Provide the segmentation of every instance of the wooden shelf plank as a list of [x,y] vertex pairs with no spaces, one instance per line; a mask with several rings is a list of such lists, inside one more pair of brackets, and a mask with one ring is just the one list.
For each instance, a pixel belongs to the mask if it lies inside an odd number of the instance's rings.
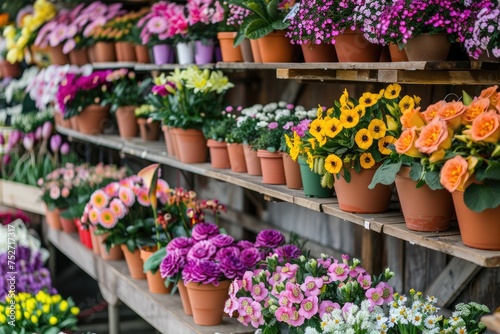
[[261,177],[253,176],[243,173],[235,173],[229,170],[213,169],[209,163],[193,164],[186,164],[168,156],[163,142],[145,142],[139,139],[123,139],[115,135],[101,135],[95,136],[83,135],[75,131],[57,127],[58,131],[73,138],[91,142],[100,145],[119,150],[124,153],[151,161],[157,162],[183,170],[222,181],[242,187],[264,195],[267,199],[287,202],[343,219],[379,233],[383,233],[411,243],[452,255],[485,267],[500,267],[500,251],[487,251],[470,248],[463,245],[458,229],[454,228],[447,232],[435,233],[422,233],[411,231],[406,228],[404,218],[399,209],[399,205],[395,202],[391,204],[389,211],[381,214],[358,214],[341,211],[336,198],[319,199],[306,197],[302,190],[289,189],[282,185],[272,185],[264,184]]
[[45,215],[45,207],[40,198],[42,194],[40,188],[6,180],[0,180],[0,204],[42,215]]
[[228,333],[253,333],[252,329],[244,326],[235,319],[225,317],[222,324],[217,326],[199,326],[194,323],[192,317],[184,314],[181,305],[180,297],[176,295],[169,295],[153,294],[148,291],[147,282],[143,280],[137,280],[130,277],[125,261],[105,261],[94,255],[92,251],[84,247],[78,240],[77,235],[49,229],[47,233],[49,241],[76,264],[86,272],[107,290],[114,294],[145,320],[162,333],[199,334]]

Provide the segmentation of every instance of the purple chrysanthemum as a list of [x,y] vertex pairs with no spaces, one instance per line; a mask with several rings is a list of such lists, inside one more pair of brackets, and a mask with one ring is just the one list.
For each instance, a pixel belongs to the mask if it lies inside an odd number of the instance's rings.
[[236,245],[242,250],[248,248],[253,248],[255,244],[247,240],[239,240]]
[[210,284],[218,285],[219,278],[221,277],[221,269],[219,264],[213,261],[204,259],[198,261],[196,260],[189,260],[182,273],[182,278],[187,282],[193,282],[197,283]]
[[189,250],[192,246],[194,242],[192,238],[184,237],[179,237],[172,239],[166,247],[167,251],[169,252],[174,250],[179,249],[183,255],[186,255]]
[[228,246],[230,247],[225,247],[218,250],[215,258],[219,261],[223,261],[221,260],[226,257],[231,256],[239,257],[240,255],[240,249],[235,246]]
[[302,253],[301,249],[296,246],[291,244],[289,244],[279,247],[275,250],[281,262],[282,259],[293,259],[298,258],[301,254]]
[[232,236],[225,234],[219,234],[210,239],[210,240],[217,248],[226,247],[231,245],[234,243],[234,239]]
[[197,259],[210,259],[217,251],[217,247],[207,240],[201,240],[193,245],[192,247],[189,251],[187,255],[188,260]]
[[220,259],[220,267],[222,272],[226,278],[233,279],[242,277],[246,269],[239,256],[235,256],[234,254],[230,254],[227,256],[225,256]]
[[199,223],[195,225],[194,226],[192,230],[192,238],[196,241],[205,240],[209,239],[214,236],[220,234],[219,230],[217,226],[217,225],[210,223]]
[[241,252],[240,258],[243,263],[247,268],[251,268],[255,266],[261,259],[260,253],[258,249],[254,247],[250,247],[243,250]]
[[167,254],[160,265],[160,274],[162,278],[171,277],[175,276],[181,269],[185,264],[185,257],[181,253],[180,249],[174,249],[176,250],[166,252]]
[[272,248],[273,248],[277,247],[281,245],[285,242],[285,238],[279,231],[271,229],[272,230],[264,230],[259,233],[256,238],[256,242],[255,245],[259,247]]

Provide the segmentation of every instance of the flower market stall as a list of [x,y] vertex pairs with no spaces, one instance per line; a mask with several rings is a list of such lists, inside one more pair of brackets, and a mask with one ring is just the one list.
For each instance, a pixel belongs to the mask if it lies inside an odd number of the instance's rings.
[[120,303],[146,322],[145,326],[163,333],[481,333],[495,330],[495,312],[500,309],[500,241],[498,176],[500,160],[500,66],[496,30],[500,6],[494,1],[431,0],[363,1],[194,0],[182,1],[67,1],[63,4],[37,0],[20,7],[10,3],[0,8],[0,99],[0,214],[6,235],[26,238],[27,229],[12,220],[18,208],[38,215],[29,228],[50,251],[49,270],[43,265],[48,253],[35,241],[4,245],[1,268],[7,275],[16,268],[17,285],[2,280],[0,331],[51,333],[92,330],[93,322],[84,323],[77,300],[55,285],[62,255],[71,267],[90,276],[77,279],[94,281],[108,308],[109,333],[120,333]]

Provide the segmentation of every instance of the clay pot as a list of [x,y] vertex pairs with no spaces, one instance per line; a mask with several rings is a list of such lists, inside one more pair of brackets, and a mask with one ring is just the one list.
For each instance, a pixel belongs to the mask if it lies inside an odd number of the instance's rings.
[[143,118],[137,118],[137,122],[139,127],[139,131],[141,139],[145,141],[155,141],[158,139],[160,130],[160,122],[158,121],[154,121],[150,123],[148,123],[147,119]]
[[75,224],[73,219],[68,219],[61,216],[59,218],[62,230],[67,233],[69,234],[78,232],[78,231]]
[[289,38],[285,36],[286,30],[280,30],[278,31],[274,31],[258,40],[261,58],[263,63],[270,62],[292,62],[294,55],[294,46],[290,42]]
[[227,145],[227,149],[230,163],[231,169],[233,172],[237,172],[246,173],[247,171],[243,146],[243,144],[232,143],[228,143]]
[[210,151],[210,160],[212,168],[223,169],[228,169],[231,167],[230,164],[228,152],[227,148],[227,144],[225,141],[221,142],[211,139],[207,139],[207,146]]
[[162,131],[163,131],[168,155],[170,156],[178,159],[178,152],[175,134],[172,132],[173,128],[165,125],[162,126]]
[[94,47],[94,61],[97,62],[116,62],[116,55],[114,43],[108,42],[97,42]]
[[[153,293],[160,294],[165,294],[170,292],[173,286],[166,287],[164,282],[166,281],[161,277],[159,270],[154,274],[149,271],[146,272],[146,276],[148,284],[149,291]],[[141,259],[145,262],[157,249],[148,250],[150,249],[140,249],[140,253]]]
[[96,235],[96,239],[98,244],[100,248],[99,252],[102,259],[108,261],[119,260],[123,259],[123,253],[120,247],[121,246],[116,245],[110,248],[109,252],[107,251],[106,246],[104,242],[107,237],[110,233],[103,233],[105,234]]
[[257,151],[252,149],[248,144],[243,144],[243,149],[245,158],[245,162],[247,167],[247,171],[249,175],[257,176],[261,176],[262,174],[262,170],[260,162],[260,158],[257,155]]
[[448,40],[446,34],[439,34],[437,35],[422,35],[410,38],[406,43],[404,48],[409,61],[443,61],[447,59],[451,44]]
[[186,129],[174,128],[169,131],[173,131],[177,145],[178,152],[179,156],[179,160],[184,163],[201,163],[206,162],[208,154],[208,148],[206,144],[206,140],[201,130],[193,129]]
[[89,59],[88,55],[87,48],[82,48],[80,49],[75,49],[69,52],[69,59],[71,64],[73,65],[82,66],[89,63]]
[[70,126],[70,128],[76,131],[79,131],[79,117],[80,116],[76,115],[66,120],[69,122]]
[[237,32],[220,32],[216,34],[219,41],[222,54],[222,61],[227,62],[242,62],[243,58],[242,51],[240,46],[234,47],[234,40],[236,36]]
[[60,212],[58,208],[56,208],[53,210],[49,210],[47,206],[45,206],[45,215],[46,221],[48,225],[51,229],[57,230],[61,230],[62,228],[60,221],[60,215],[59,217]]
[[81,133],[86,134],[94,135],[95,134],[102,134],[104,131],[105,125],[107,122],[110,108],[107,106],[101,106],[96,104],[92,104],[84,108],[79,114],[77,119],[78,121],[78,129]]
[[334,44],[316,44],[309,42],[307,43],[301,44],[302,54],[303,52],[305,63],[317,62],[337,62],[338,59]]
[[268,184],[286,184],[286,182],[282,156],[280,152],[270,152],[265,150],[257,149],[257,155],[260,159],[262,172],[262,179],[263,183]]
[[188,315],[193,315],[193,313],[191,303],[188,294],[187,289],[183,281],[181,279],[178,283],[178,290],[180,295],[183,308],[185,314]]
[[122,106],[116,109],[116,118],[120,135],[120,137],[125,138],[131,138],[136,137],[138,132],[138,128],[137,119],[135,115],[135,111],[136,107],[134,106]]
[[364,37],[362,32],[357,30],[351,31],[353,30],[346,29],[343,33],[335,37],[336,42],[335,46],[339,62],[379,62],[382,50],[382,46],[370,42]]
[[143,271],[143,262],[140,253],[139,249],[135,249],[132,253],[124,243],[120,247],[124,255],[130,274],[132,278],[137,279],[146,279],[146,275]]
[[284,169],[285,173],[286,184],[289,189],[302,189],[302,181],[300,169],[298,162],[293,160],[287,153],[282,152],[283,162]]
[[21,72],[19,63],[10,64],[9,62],[4,60],[5,61],[0,61],[0,77],[7,78],[16,78],[20,76]]
[[259,43],[258,40],[250,40],[251,49],[253,57],[255,63],[261,63],[262,61],[262,60]]
[[129,42],[116,42],[115,45],[115,49],[117,61],[122,62],[135,62],[137,61],[135,49],[133,44]]
[[408,61],[408,57],[407,57],[405,49],[400,50],[398,45],[394,44],[389,44],[389,50],[392,63],[393,62],[401,62]]
[[199,325],[208,326],[213,326],[222,323],[224,304],[228,297],[228,293],[230,282],[231,281],[228,280],[222,281],[216,286],[213,284],[202,284],[190,282],[186,284],[187,291],[192,308],[194,322]]
[[100,241],[98,239],[94,232],[95,232],[95,228],[93,225],[89,225],[89,228],[91,239],[93,253],[98,256],[100,256],[100,252],[101,248],[99,244]]
[[150,60],[149,52],[148,48],[142,45],[135,45],[134,48],[135,48],[136,58],[138,63],[148,63],[152,62]]
[[65,65],[69,63],[69,59],[68,55],[64,54],[62,50],[63,46],[61,45],[57,45],[59,46],[49,48],[49,53],[51,61],[51,64],[56,65]]

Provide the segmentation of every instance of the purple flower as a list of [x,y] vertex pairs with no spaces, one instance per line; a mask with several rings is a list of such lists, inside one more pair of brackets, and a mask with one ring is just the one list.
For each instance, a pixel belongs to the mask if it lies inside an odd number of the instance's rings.
[[288,244],[281,247],[278,247],[275,251],[278,255],[280,262],[284,259],[294,259],[299,257],[302,253],[301,249],[296,246],[291,244]]
[[51,122],[49,121],[47,121],[43,124],[41,132],[43,140],[44,139],[48,139],[52,133],[53,127]]
[[187,258],[190,260],[195,259],[210,259],[217,251],[217,247],[207,240],[202,240],[193,245],[187,254]]
[[233,254],[229,254],[221,258],[220,259],[220,267],[222,272],[226,278],[233,279],[242,277],[245,272],[246,267],[241,261],[240,257]]
[[50,140],[50,147],[53,152],[58,152],[61,145],[62,139],[60,135],[58,134],[56,134],[52,136]]
[[186,263],[185,256],[182,254],[180,249],[176,249],[172,251],[167,251],[167,254],[160,264],[160,274],[162,278],[172,277],[176,275]]
[[192,238],[196,241],[204,240],[209,239],[214,236],[220,234],[219,230],[217,226],[217,225],[210,223],[199,223],[195,225],[194,226],[192,230]]
[[70,147],[68,143],[63,143],[60,148],[60,152],[62,155],[66,155],[69,154],[70,150]]
[[240,253],[240,249],[234,246],[228,246],[230,247],[225,247],[218,250],[216,255],[215,258],[216,260],[221,261],[224,257],[231,256],[235,256],[239,257],[241,252]]
[[165,86],[166,85],[157,85],[153,86],[151,91],[152,91],[153,94],[162,96],[163,97],[169,94],[168,93],[168,92]]
[[247,240],[241,240],[237,242],[236,246],[243,250],[244,249],[249,248],[253,248],[255,244]]
[[210,239],[210,240],[216,247],[220,248],[229,246],[233,244],[235,240],[234,239],[232,236],[225,234],[219,234]]
[[192,282],[205,284],[209,284],[211,283],[217,286],[219,280],[221,276],[221,269],[219,264],[214,261],[203,259],[198,261],[196,260],[189,260],[182,273],[182,278],[187,282]]
[[256,238],[256,243],[254,244],[258,247],[274,248],[279,246],[283,244],[285,242],[285,238],[279,231],[270,229],[272,230],[264,230],[260,232],[259,233]]
[[185,256],[188,252],[189,250],[192,246],[194,242],[192,238],[184,237],[179,237],[172,239],[166,247],[167,252],[173,251],[177,249],[178,250]]
[[241,260],[243,263],[247,268],[251,268],[255,266],[261,259],[259,250],[258,249],[254,247],[250,247],[250,248],[243,249],[240,256]]

